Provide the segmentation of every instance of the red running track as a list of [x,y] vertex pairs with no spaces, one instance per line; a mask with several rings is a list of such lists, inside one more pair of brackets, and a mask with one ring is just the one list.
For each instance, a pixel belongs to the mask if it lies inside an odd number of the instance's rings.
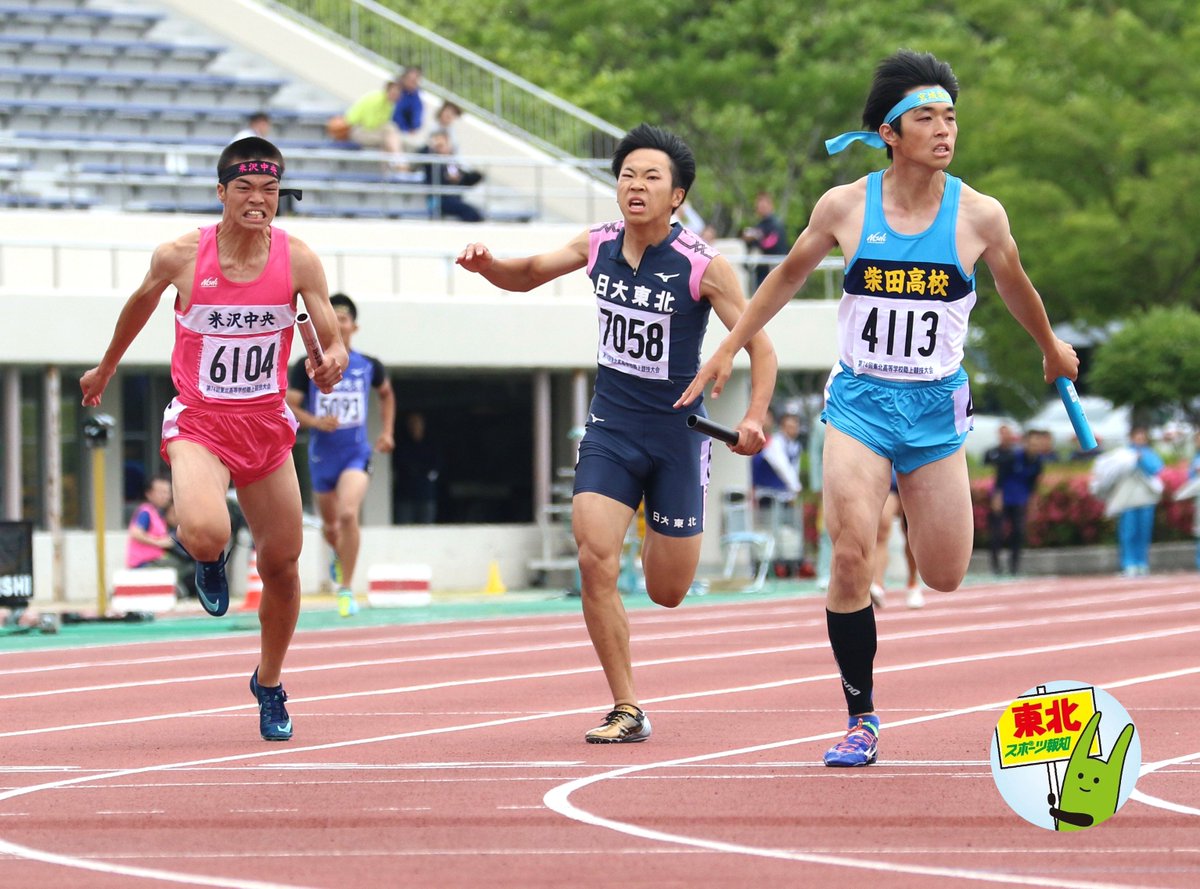
[[[1094,578],[973,587],[952,595],[932,595],[924,611],[880,611],[876,698],[884,722],[879,763],[867,769],[833,770],[818,763],[845,720],[819,599],[697,600],[677,609],[631,611],[638,688],[655,727],[652,740],[636,745],[586,746],[581,736],[608,708],[605,686],[577,614],[299,633],[285,674],[297,736],[287,745],[261,742],[247,678],[256,660],[256,638],[241,636],[0,655],[0,886],[16,889],[166,886],[265,887],[566,887],[593,883],[643,887],[826,886],[853,880],[879,886],[1195,887],[1200,884],[1200,730],[1196,729],[1200,630],[1200,576],[1180,575],[1132,579]],[[1088,831],[1057,833],[1028,824],[1007,807],[991,779],[988,748],[1000,709],[1027,689],[1056,680],[1081,680],[1109,690],[1127,709],[1139,729],[1145,767],[1133,799],[1112,819]]]

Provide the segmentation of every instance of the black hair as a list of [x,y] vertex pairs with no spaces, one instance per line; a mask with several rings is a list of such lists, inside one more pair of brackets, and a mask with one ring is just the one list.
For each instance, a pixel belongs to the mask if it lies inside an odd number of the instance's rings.
[[343,307],[347,309],[353,321],[357,321],[357,311],[356,306],[352,299],[346,294],[340,292],[333,294],[330,298],[330,303],[333,308]]
[[265,111],[258,111],[248,115],[248,122],[265,121],[269,121],[270,117],[269,113]]
[[228,145],[222,152],[217,163],[217,170],[218,174],[233,164],[243,161],[256,161],[265,160],[277,163],[282,173],[285,165],[282,154],[276,146],[267,140],[260,137],[254,136],[237,140]]
[[613,154],[611,168],[614,176],[619,177],[626,158],[632,152],[639,149],[655,149],[667,154],[671,162],[672,188],[682,188],[686,194],[690,189],[695,179],[696,167],[695,159],[691,149],[680,137],[661,128],[642,123],[627,133],[618,144]]
[[[943,87],[956,102],[960,86],[950,65],[929,53],[920,53],[907,49],[902,49],[880,62],[876,68],[870,92],[865,103],[863,114],[864,128],[872,132],[877,132],[887,114],[907,93],[920,86],[937,85]],[[900,119],[890,124],[897,134],[901,133]],[[893,155],[889,146],[888,157]]]

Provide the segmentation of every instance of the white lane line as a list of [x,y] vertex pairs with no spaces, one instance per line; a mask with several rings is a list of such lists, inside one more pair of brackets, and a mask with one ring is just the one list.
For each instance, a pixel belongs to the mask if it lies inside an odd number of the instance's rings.
[[[752,846],[666,832],[604,817],[580,808],[570,801],[571,795],[582,788],[604,781],[658,769],[680,767],[708,761],[838,738],[843,734],[839,731],[654,763],[627,766],[571,781],[554,788],[542,798],[547,807],[572,820],[636,837],[666,843],[762,858],[779,859],[885,873],[889,872],[983,882],[1068,889],[1131,889],[1128,885],[1059,879],[1043,875],[1033,876],[987,871],[905,864],[894,860],[877,861],[859,857],[846,857],[847,853],[831,854]],[[999,710],[1011,702],[1005,700],[928,715],[886,723],[889,730],[982,712]],[[1200,667],[1141,676],[1104,684],[1107,689],[1159,681],[1200,672]],[[879,854],[877,848],[869,854]]]
[[[584,628],[578,615],[569,621],[561,620],[562,615],[554,615],[558,622],[515,626],[492,626],[488,619],[461,620],[402,628],[408,631],[386,636],[361,638],[372,630],[395,629],[390,627],[341,627],[330,629],[305,629],[297,632],[305,637],[330,632],[358,632],[354,638],[340,641],[324,640],[313,642],[296,641],[289,648],[289,652],[314,651],[321,652],[345,648],[354,649],[383,645],[407,645],[417,643],[565,631],[583,632]],[[0,676],[79,669],[93,669],[117,666],[140,666],[225,657],[258,655],[257,646],[213,650],[211,645],[223,639],[207,635],[180,639],[148,640],[80,646],[76,650],[124,650],[138,645],[195,643],[207,645],[204,650],[134,658],[76,661],[65,664],[33,665],[0,670]],[[786,607],[772,601],[770,608],[755,608],[745,605],[734,607],[725,605],[707,606],[690,611],[654,612],[631,612],[631,621],[640,625],[670,618],[671,625],[720,621],[723,625],[732,619],[759,619],[772,616],[795,616],[796,610],[806,598],[789,599]],[[480,624],[479,628],[429,632],[414,632],[429,626],[458,625],[463,623]],[[39,649],[34,651],[0,651],[0,656],[53,654],[63,649]],[[258,634],[255,627],[237,635]]]
[[[591,649],[591,641],[585,639],[577,641],[470,651],[330,663],[288,668],[288,674],[439,661],[453,661],[576,649]],[[177,677],[13,693],[0,696],[0,701],[56,695],[77,694],[188,683],[229,680],[243,677],[239,672]],[[881,642],[925,638],[974,632],[987,632],[1045,626],[1045,616],[1040,614],[1031,618],[936,628],[923,627],[907,631],[884,633],[878,637]],[[823,616],[820,620],[749,625],[745,627],[719,627],[703,630],[692,629],[678,632],[639,633],[632,640],[636,643],[693,639],[703,636],[722,636],[737,632],[768,632],[783,629],[812,628],[825,625]],[[1095,612],[1089,611],[1054,618],[1056,624],[1085,623],[1151,616],[1165,613],[1157,606]],[[750,650],[761,653],[778,653],[828,648],[827,640],[822,640],[790,646]],[[1200,602],[1171,606],[1170,613],[1174,618],[1187,611],[1200,611]],[[707,654],[675,660],[701,660],[745,655],[735,652]],[[1199,623],[1193,627],[1183,627],[1185,631],[1200,630]],[[19,733],[0,733],[0,738],[14,735]],[[650,663],[671,663],[669,659]]]
[[[0,794],[0,802],[50,790],[56,790],[88,783],[117,780],[136,775],[164,772],[172,769],[271,759],[276,757],[370,745],[409,738],[462,732],[594,712],[597,708],[593,706],[512,719],[499,719],[300,747],[288,747],[205,759],[116,770],[98,775],[83,775],[42,784],[8,790]],[[188,875],[168,871],[87,860],[36,849],[0,838],[0,855],[7,854],[35,861],[123,876],[235,889],[284,889],[265,883]],[[952,663],[1026,656],[1032,653],[1057,652],[1071,649],[1138,641],[1189,632],[1192,628],[1185,628],[1031,649],[946,659],[885,668],[886,672],[927,668]],[[645,703],[739,693],[815,681],[812,676],[719,690],[712,690],[648,699]],[[1097,889],[1097,884],[1041,883],[1031,882],[1027,885],[1051,885],[1065,889]],[[588,784],[629,771],[641,771],[648,767],[637,767],[630,770],[609,771],[583,780]],[[734,755],[735,750],[677,761],[683,764]],[[987,709],[998,709],[1010,703],[1006,700],[955,712],[975,712]],[[912,724],[946,717],[942,715],[927,715],[891,724],[896,725]],[[766,854],[759,850],[744,851],[749,847],[723,846],[717,851],[731,851],[746,854]],[[774,749],[799,743],[794,739],[745,750]],[[840,731],[812,737],[827,740],[842,736]],[[867,869],[885,870],[897,868],[896,864],[888,863]],[[914,872],[941,875],[941,870],[922,870]],[[567,800],[569,792],[562,794],[563,804],[575,809]],[[578,782],[569,782],[560,788],[584,786]],[[855,859],[852,864],[866,866]],[[668,838],[675,836],[663,833],[661,837]],[[830,858],[830,862],[841,862],[836,858]],[[780,853],[789,857],[796,853]],[[1189,671],[1175,671],[1181,675]]]
[[[1162,577],[1156,583],[1114,590],[1111,578],[1098,578],[1095,583],[1070,582],[1072,598],[1063,598],[1062,581],[1013,589],[1006,585],[969,587],[950,594],[942,594],[922,612],[893,609],[881,616],[886,620],[912,620],[931,615],[940,616],[951,611],[956,616],[1010,611],[1028,599],[1034,599],[1039,610],[1069,610],[1124,601],[1146,602],[1147,596],[1162,597],[1193,596],[1198,584],[1180,590],[1178,578]],[[530,616],[531,621],[554,621],[517,626],[492,626],[489,619],[474,619],[480,628],[360,638],[377,627],[305,629],[304,636],[355,630],[363,631],[350,640],[294,641],[289,652],[353,649],[382,645],[398,645],[504,635],[582,630],[578,616],[568,621],[557,620],[561,615],[543,617]],[[147,640],[79,646],[76,650],[128,649],[134,646],[195,643],[206,646],[204,650],[149,657],[114,660],[101,659],[7,669],[0,669],[0,676],[69,670],[179,663],[189,660],[258,655],[258,647],[212,650],[213,636],[204,635],[170,640]],[[656,623],[683,624],[780,615],[794,616],[797,609],[813,604],[813,596],[797,596],[789,599],[765,600],[748,604],[697,604],[690,610],[637,609],[630,612],[630,621],[635,627]],[[0,657],[52,653],[62,649],[40,649],[34,652],[0,651]],[[430,623],[410,629],[417,630],[462,624],[461,620]],[[1054,598],[1037,598],[1053,591]],[[1083,592],[1094,587],[1098,590],[1093,595]],[[978,601],[986,603],[978,607],[967,604]],[[244,635],[258,632],[248,629]]]
[[[288,675],[332,670],[431,662],[469,660],[479,658],[533,654],[574,649],[591,649],[592,643],[587,638],[575,641],[431,654],[417,654],[388,658],[330,663],[287,668]],[[229,673],[211,673],[198,676],[181,676],[117,683],[41,690],[0,695],[0,701],[68,694],[75,694],[189,683],[230,680],[245,677],[243,672]],[[772,632],[780,630],[824,626],[824,618],[819,621],[774,623],[739,627],[721,627],[703,630],[690,630],[668,633],[637,635],[636,640],[640,642],[687,640],[707,636],[726,636],[741,632]]]
[[[1018,657],[1169,637],[1200,632],[1200,625],[1168,628],[1161,630],[986,654],[939,659],[896,667],[876,667],[878,673],[1012,657]],[[489,676],[372,690],[293,698],[296,703],[317,702],[410,693],[456,687],[565,677],[600,672],[599,664],[578,668],[530,673]],[[28,729],[0,733],[0,738],[46,734],[50,733],[247,711],[256,705],[247,704],[233,706]],[[701,661],[791,653],[828,647],[827,640],[796,645],[722,652],[638,661],[633,666],[638,669],[654,666],[695,663]],[[880,642],[947,634],[959,635],[968,628],[947,628],[939,631],[917,630],[906,633],[882,634]],[[763,689],[838,678],[836,673],[824,673],[805,678],[779,680],[752,687]],[[1009,629],[1044,625],[1042,619],[975,626],[977,630]],[[1092,615],[1090,619],[1111,621],[1116,612]],[[699,693],[679,697],[669,696],[661,700],[680,700],[704,695]],[[1068,622],[1071,618],[1061,618],[1059,624]]]
[[[1135,788],[1131,795],[1130,799],[1155,807],[1182,814],[1200,816],[1200,808],[1185,805],[1153,796]],[[1200,760],[1200,752],[1198,752],[1143,765],[1139,773],[1139,777],[1156,772],[1171,766]]]

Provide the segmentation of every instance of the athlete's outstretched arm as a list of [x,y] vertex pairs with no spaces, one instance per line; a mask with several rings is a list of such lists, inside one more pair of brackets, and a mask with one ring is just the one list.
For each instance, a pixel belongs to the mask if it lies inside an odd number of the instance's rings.
[[[743,418],[737,427],[739,434],[738,444],[731,449],[746,456],[758,453],[766,443],[762,425],[774,391],[777,371],[777,358],[773,345],[765,332],[759,329],[745,345],[751,360],[751,387],[750,402]],[[715,312],[727,329],[733,329],[748,306],[736,274],[727,260],[721,255],[709,264],[701,283],[701,293],[712,305]]]
[[305,243],[293,237],[290,241],[293,282],[297,292],[302,296],[306,310],[312,320],[325,355],[320,366],[314,366],[310,359],[306,358],[306,370],[316,386],[324,393],[328,394],[340,379],[348,364],[348,355],[340,335],[336,315],[329,300],[328,285],[322,264],[316,254]]
[[527,257],[497,259],[484,244],[476,242],[467,245],[457,258],[456,263],[468,271],[480,274],[492,284],[507,291],[526,292],[563,275],[584,267],[588,256],[589,233],[585,231],[562,247],[552,251]]
[[836,189],[825,194],[814,208],[809,225],[800,235],[783,261],[768,274],[729,333],[723,340],[712,357],[702,367],[675,405],[676,408],[692,403],[712,381],[712,397],[718,398],[731,373],[733,357],[793,298],[819,263],[838,244],[833,234],[840,201],[833,199]]
[[1054,333],[1042,299],[1022,266],[1017,245],[1012,235],[1006,213],[998,201],[981,195],[982,200],[974,201],[970,210],[975,216],[976,228],[984,236],[985,248],[980,256],[991,272],[998,292],[1010,312],[1035,341],[1043,354],[1043,368],[1046,382],[1051,383],[1060,375],[1075,380],[1078,374],[1079,360],[1072,346],[1058,338]]
[[143,281],[126,302],[119,316],[109,345],[100,363],[82,375],[80,382],[83,395],[82,405],[91,407],[99,405],[104,390],[114,374],[122,357],[158,306],[161,296],[188,263],[188,248],[179,242],[167,242],[157,247],[152,255],[150,266]]

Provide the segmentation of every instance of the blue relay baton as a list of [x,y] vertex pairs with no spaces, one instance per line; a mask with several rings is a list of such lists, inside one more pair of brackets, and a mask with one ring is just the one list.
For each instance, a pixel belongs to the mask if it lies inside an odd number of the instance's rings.
[[1096,449],[1097,443],[1088,421],[1085,415],[1076,390],[1071,380],[1061,376],[1055,379],[1055,383],[1082,450],[1086,452]]

